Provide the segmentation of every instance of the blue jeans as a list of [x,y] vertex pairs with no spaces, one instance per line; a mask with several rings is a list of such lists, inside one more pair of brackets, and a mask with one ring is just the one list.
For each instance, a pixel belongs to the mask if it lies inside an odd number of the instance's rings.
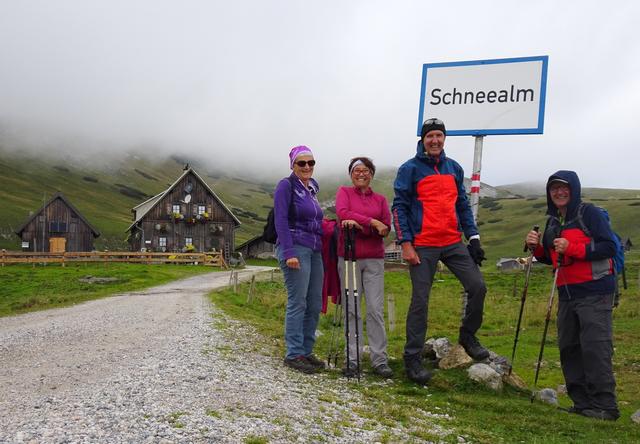
[[315,343],[315,333],[319,318],[322,302],[322,296],[323,276],[324,272],[321,252],[299,245],[294,245],[296,256],[300,263],[300,269],[290,269],[281,255],[281,251],[276,249],[280,267],[283,272],[288,297],[287,302],[285,322],[285,343],[287,348],[285,357],[289,359],[301,356],[307,356],[311,354]]

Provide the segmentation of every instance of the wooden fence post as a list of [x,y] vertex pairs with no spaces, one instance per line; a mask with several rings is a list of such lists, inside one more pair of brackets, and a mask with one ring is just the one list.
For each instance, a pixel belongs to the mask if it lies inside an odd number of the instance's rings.
[[389,293],[387,299],[387,309],[389,328],[389,332],[393,332],[395,329],[396,320],[395,317],[395,304],[394,295],[391,293]]
[[233,286],[234,288],[234,294],[237,294],[238,290],[238,271],[234,272]]
[[254,293],[255,287],[255,281],[256,279],[255,274],[253,274],[251,280],[251,281],[248,292],[247,299],[247,303],[249,303],[252,301]]

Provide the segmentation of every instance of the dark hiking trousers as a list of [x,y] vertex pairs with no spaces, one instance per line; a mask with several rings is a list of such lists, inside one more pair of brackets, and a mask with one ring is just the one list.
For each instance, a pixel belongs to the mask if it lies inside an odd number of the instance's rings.
[[405,361],[419,359],[424,346],[427,327],[429,296],[437,266],[438,260],[442,261],[454,274],[462,284],[468,296],[461,326],[472,335],[480,328],[482,321],[484,301],[486,290],[486,286],[479,268],[471,258],[465,245],[460,242],[449,246],[441,247],[416,247],[416,251],[420,259],[421,263],[410,267],[410,275],[412,283],[412,298],[407,317],[406,328],[406,342],[404,352]]
[[557,323],[560,358],[568,394],[578,409],[600,409],[618,412],[615,391],[615,382],[612,366],[613,345],[612,336],[612,314],[613,294],[594,295],[559,301]]

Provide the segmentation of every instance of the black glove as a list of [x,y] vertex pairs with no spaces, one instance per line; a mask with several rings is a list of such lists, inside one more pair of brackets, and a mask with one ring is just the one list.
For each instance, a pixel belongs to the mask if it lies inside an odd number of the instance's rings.
[[483,260],[486,260],[485,254],[483,249],[481,248],[479,239],[475,238],[471,240],[467,246],[470,255],[474,262],[479,266],[481,266]]

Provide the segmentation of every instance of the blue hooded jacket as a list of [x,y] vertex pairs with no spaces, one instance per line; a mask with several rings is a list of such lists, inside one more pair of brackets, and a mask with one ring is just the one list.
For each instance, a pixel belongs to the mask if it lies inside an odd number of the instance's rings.
[[[615,286],[611,260],[616,250],[616,244],[613,238],[614,234],[601,211],[592,205],[584,206],[583,221],[591,234],[591,238],[587,237],[581,229],[577,219],[579,206],[582,202],[581,195],[581,186],[578,176],[574,171],[560,170],[549,177],[546,188],[548,218],[542,240],[542,247],[536,250],[537,261],[557,266],[558,256],[553,247],[553,240],[559,237],[566,238],[570,243],[564,255],[558,278],[559,298],[564,299],[571,299],[588,295],[613,293]],[[565,216],[563,218],[552,200],[548,185],[555,180],[562,180],[568,183],[570,190],[570,198]]]

